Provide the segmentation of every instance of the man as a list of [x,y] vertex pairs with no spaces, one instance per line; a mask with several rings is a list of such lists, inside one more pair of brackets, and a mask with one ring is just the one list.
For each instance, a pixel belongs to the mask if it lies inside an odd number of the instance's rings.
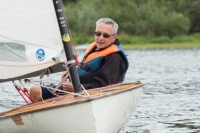
[[[116,22],[109,18],[100,18],[96,23],[96,28],[94,32],[95,36],[95,42],[89,45],[89,46],[86,51],[85,55],[82,61],[80,66],[78,68],[78,72],[81,84],[83,85],[85,89],[91,89],[99,87],[103,87],[112,84],[121,83],[124,79],[125,74],[128,68],[128,60],[120,43],[117,37],[118,24]],[[41,101],[41,87],[39,86],[33,86],[30,90],[30,94],[35,102]],[[42,98],[45,99],[49,98],[54,97],[49,90],[43,87],[42,88]],[[73,91],[72,83],[68,82],[63,82],[61,88],[64,90],[69,91]],[[62,78],[66,74],[65,72],[62,74]]]

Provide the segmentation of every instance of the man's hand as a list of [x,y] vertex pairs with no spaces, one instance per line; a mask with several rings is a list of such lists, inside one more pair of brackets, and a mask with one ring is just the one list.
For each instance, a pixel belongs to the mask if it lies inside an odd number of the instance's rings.
[[75,52],[74,54],[74,58],[77,66],[80,66],[81,64],[78,60],[78,56]]
[[74,89],[71,82],[64,81],[62,84],[63,89],[66,91],[70,92],[74,92]]

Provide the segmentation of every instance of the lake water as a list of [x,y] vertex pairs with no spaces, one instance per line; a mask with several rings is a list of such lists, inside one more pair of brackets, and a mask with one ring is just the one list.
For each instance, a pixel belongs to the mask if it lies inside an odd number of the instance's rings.
[[[133,114],[129,121],[123,128],[119,133],[200,133],[200,72],[200,49],[186,49],[182,50],[178,49],[154,50],[126,50],[130,63],[130,67],[127,73],[125,82],[134,81],[140,81],[146,84],[143,88],[143,92],[139,106]],[[0,84],[0,112],[13,108],[20,105],[24,104],[23,100],[10,82],[6,83]],[[80,56],[82,56],[83,52],[80,52]],[[59,77],[58,74],[53,77]]]

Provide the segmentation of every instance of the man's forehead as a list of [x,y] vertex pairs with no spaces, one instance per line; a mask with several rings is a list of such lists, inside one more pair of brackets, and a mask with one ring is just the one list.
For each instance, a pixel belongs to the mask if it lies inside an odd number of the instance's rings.
[[113,26],[110,24],[100,23],[96,28],[96,30],[101,30],[109,32],[112,32],[113,30]]

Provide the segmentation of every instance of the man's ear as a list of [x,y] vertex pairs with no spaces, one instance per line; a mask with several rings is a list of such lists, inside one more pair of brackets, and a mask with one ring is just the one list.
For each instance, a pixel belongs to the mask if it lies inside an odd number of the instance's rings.
[[113,38],[112,42],[116,42],[114,41],[116,40],[118,36],[116,35],[114,35]]

